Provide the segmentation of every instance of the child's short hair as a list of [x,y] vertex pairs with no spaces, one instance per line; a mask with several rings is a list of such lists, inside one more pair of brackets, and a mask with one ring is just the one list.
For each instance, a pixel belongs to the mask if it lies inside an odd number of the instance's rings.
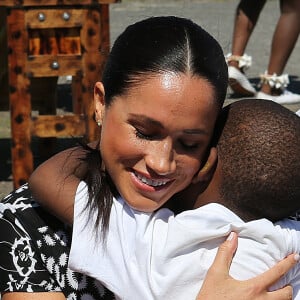
[[274,102],[265,100],[248,99],[233,103],[225,108],[222,113],[217,128],[221,128],[219,134],[219,138],[217,146],[222,180],[220,193],[225,205],[234,211],[246,221],[263,217],[276,221],[294,212],[299,209],[300,191],[300,119],[296,114],[284,107]]

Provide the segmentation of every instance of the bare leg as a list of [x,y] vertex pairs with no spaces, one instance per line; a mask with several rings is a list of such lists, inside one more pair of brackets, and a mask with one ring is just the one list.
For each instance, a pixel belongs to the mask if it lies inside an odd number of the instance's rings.
[[[236,10],[233,33],[232,44],[232,55],[241,56],[244,54],[247,44],[254,29],[260,14],[267,0],[241,0]],[[233,60],[229,62],[229,66],[230,65],[238,68],[238,62]]]
[[[293,50],[298,38],[300,30],[300,0],[281,0],[280,3],[281,14],[279,19],[273,36],[271,48],[271,53],[267,72],[272,75],[273,74],[281,75]],[[268,84],[263,84],[261,90],[265,93],[270,94],[272,93],[277,94],[281,91],[272,90]]]
[[254,29],[260,14],[267,0],[240,0],[240,1],[236,9],[232,39],[232,44],[231,55],[227,56],[228,69],[229,77],[229,85],[234,93],[244,96],[252,96],[257,92],[245,75],[244,72],[251,64],[251,57],[246,56],[244,52],[247,46],[249,40]]

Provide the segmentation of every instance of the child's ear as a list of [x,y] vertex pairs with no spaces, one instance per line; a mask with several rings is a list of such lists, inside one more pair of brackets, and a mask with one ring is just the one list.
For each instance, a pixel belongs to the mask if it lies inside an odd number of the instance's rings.
[[102,123],[102,121],[105,109],[105,91],[102,82],[96,82],[95,86],[94,87],[94,101],[95,115],[95,119],[98,125],[100,126]]
[[192,181],[192,183],[204,182],[209,181],[212,177],[216,167],[218,158],[217,155],[217,149],[216,147],[212,147],[210,150],[209,156],[208,156],[207,160],[204,165],[195,176]]

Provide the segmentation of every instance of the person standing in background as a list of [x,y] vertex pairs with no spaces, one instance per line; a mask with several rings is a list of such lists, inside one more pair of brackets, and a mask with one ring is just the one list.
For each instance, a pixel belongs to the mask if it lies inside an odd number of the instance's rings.
[[249,40],[255,27],[260,14],[267,0],[258,0],[254,1],[248,0],[241,0],[237,7],[234,25],[232,43],[232,52],[226,56],[228,65],[229,79],[229,84],[232,90],[236,93],[243,96],[255,96],[260,98],[274,101],[281,104],[288,104],[300,102],[300,95],[287,90],[289,79],[288,74],[283,74],[284,69],[293,50],[298,38],[300,29],[300,0],[280,0],[280,16],[273,34],[270,57],[267,69],[264,74],[260,74],[260,90],[257,92],[245,75],[246,69],[250,67],[253,59],[244,52],[246,48]]

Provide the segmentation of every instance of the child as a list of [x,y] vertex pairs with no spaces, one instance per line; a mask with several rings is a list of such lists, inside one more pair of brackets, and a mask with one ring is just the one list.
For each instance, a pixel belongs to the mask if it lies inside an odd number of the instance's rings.
[[[69,263],[71,269],[84,273],[101,281],[121,299],[190,299],[195,298],[199,289],[199,282],[203,280],[220,244],[232,230],[239,233],[239,246],[231,267],[231,276],[240,279],[248,279],[266,270],[290,253],[300,251],[300,223],[287,219],[274,225],[263,217],[276,221],[296,211],[299,207],[298,200],[300,196],[300,175],[298,171],[300,167],[300,119],[289,110],[271,101],[251,99],[233,103],[224,110],[218,124],[219,134],[217,145],[219,157],[215,172],[206,190],[196,200],[193,206],[201,208],[181,213],[176,216],[168,209],[161,209],[154,213],[144,213],[131,209],[121,198],[114,202],[110,217],[109,230],[102,247],[96,247],[97,238],[91,241],[95,229],[86,208],[86,186],[81,182],[76,192],[73,237]],[[297,265],[272,288],[276,289],[289,283],[293,285],[295,299],[300,299],[298,292],[300,285],[300,269]],[[199,191],[196,185],[184,194],[191,196]],[[176,200],[180,202],[180,194]]]

